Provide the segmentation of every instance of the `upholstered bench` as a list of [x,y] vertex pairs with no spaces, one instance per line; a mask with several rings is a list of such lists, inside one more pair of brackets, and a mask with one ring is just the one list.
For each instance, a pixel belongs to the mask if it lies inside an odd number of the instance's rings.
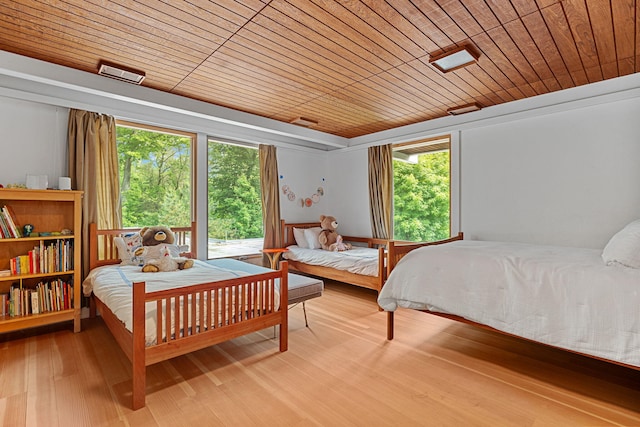
[[[303,311],[305,319],[305,325],[308,326],[305,302],[310,299],[318,297],[322,295],[324,288],[324,284],[322,280],[316,278],[290,273],[288,275],[288,303],[291,305],[302,303]],[[245,272],[251,274],[256,274],[265,271],[270,271],[267,268],[233,259],[229,258],[219,258],[206,261],[209,263],[222,268]]]

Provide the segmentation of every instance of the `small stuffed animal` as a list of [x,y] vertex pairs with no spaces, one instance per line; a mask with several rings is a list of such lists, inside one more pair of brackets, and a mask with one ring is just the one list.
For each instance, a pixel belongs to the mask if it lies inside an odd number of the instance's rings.
[[144,261],[142,272],[152,272],[171,271],[187,269],[193,267],[194,261],[185,257],[179,256],[180,248],[174,245],[175,237],[170,228],[165,226],[156,226],[152,227],[143,227],[140,231],[143,246],[135,251],[135,255],[143,257]]
[[320,215],[320,221],[322,229],[319,235],[318,239],[321,245],[322,249],[329,251],[344,251],[353,248],[350,244],[343,242],[342,236],[339,235],[336,230],[338,226],[337,220],[332,216]]

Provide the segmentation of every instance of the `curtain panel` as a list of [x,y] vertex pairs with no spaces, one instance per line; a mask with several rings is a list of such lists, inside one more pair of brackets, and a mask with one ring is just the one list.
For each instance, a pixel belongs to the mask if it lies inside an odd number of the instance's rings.
[[79,110],[71,109],[69,114],[68,129],[69,172],[72,182],[72,188],[84,191],[82,215],[82,272],[84,278],[89,270],[89,244],[88,225],[94,221],[100,229],[121,228],[120,182],[116,142],[116,125],[115,118],[111,116]]
[[391,143],[387,145],[368,147],[368,159],[370,211],[372,230],[372,238],[391,239],[393,235],[392,208],[393,200],[393,175],[392,152]]
[[[259,149],[260,173],[262,205],[264,240],[263,248],[265,249],[282,247],[281,236],[280,213],[278,170],[276,151],[276,147],[271,145],[266,145],[260,144]],[[263,255],[263,265],[269,267],[270,263],[266,255]]]

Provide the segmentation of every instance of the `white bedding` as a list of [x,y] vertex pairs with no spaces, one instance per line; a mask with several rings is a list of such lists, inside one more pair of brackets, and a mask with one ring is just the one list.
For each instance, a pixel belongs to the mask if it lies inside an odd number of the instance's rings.
[[[206,283],[250,275],[246,272],[220,267],[195,259],[193,268],[171,272],[149,273],[142,273],[140,266],[122,265],[116,265],[99,267],[91,271],[83,283],[83,292],[86,297],[92,293],[108,306],[117,318],[123,322],[128,330],[132,332],[132,283],[137,282],[146,282],[146,292],[183,287],[200,283]],[[147,345],[154,344],[156,329],[155,303],[147,303],[146,340]],[[279,294],[275,294],[276,309],[279,304]]]
[[356,246],[349,250],[340,252],[328,251],[320,249],[312,249],[302,248],[296,245],[288,246],[288,251],[283,254],[284,258],[308,264],[328,267],[357,274],[376,277],[378,274],[378,249]]
[[635,366],[640,367],[640,270],[619,266],[606,266],[602,259],[600,250],[477,241],[460,241],[442,245],[430,246],[415,250],[406,255],[393,270],[379,295],[378,302],[384,310],[393,311],[398,307],[421,309],[458,315],[512,334],[567,349]]

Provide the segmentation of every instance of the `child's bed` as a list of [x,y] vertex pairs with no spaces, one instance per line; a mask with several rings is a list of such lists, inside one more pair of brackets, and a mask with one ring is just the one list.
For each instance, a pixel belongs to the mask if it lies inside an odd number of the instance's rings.
[[[611,251],[591,249],[495,242],[461,240],[444,245],[423,247],[417,244],[394,247],[396,253],[388,279],[378,299],[380,306],[388,312],[387,339],[393,339],[393,312],[399,307],[415,309],[494,330],[640,370],[640,269],[627,266],[625,259]],[[633,250],[636,258],[640,258],[640,223],[637,232],[638,242]]]
[[132,364],[132,408],[137,409],[145,406],[145,386],[146,366],[204,348],[240,336],[272,326],[279,326],[279,351],[286,351],[288,343],[287,315],[288,287],[287,262],[282,262],[280,270],[252,275],[212,265],[196,260],[193,269],[162,273],[142,273],[139,266],[121,265],[113,239],[132,230],[98,230],[95,224],[90,224],[91,271],[83,283],[84,295],[89,295],[116,340]]
[[290,270],[360,286],[378,291],[382,288],[386,278],[386,250],[390,241],[382,239],[343,236],[343,242],[353,244],[353,249],[342,252],[332,252],[319,249],[319,243],[313,242],[309,247],[309,239],[317,239],[317,235],[321,230],[319,222],[299,223],[287,223],[282,219],[282,240],[284,247],[289,249],[282,256],[288,261]]

